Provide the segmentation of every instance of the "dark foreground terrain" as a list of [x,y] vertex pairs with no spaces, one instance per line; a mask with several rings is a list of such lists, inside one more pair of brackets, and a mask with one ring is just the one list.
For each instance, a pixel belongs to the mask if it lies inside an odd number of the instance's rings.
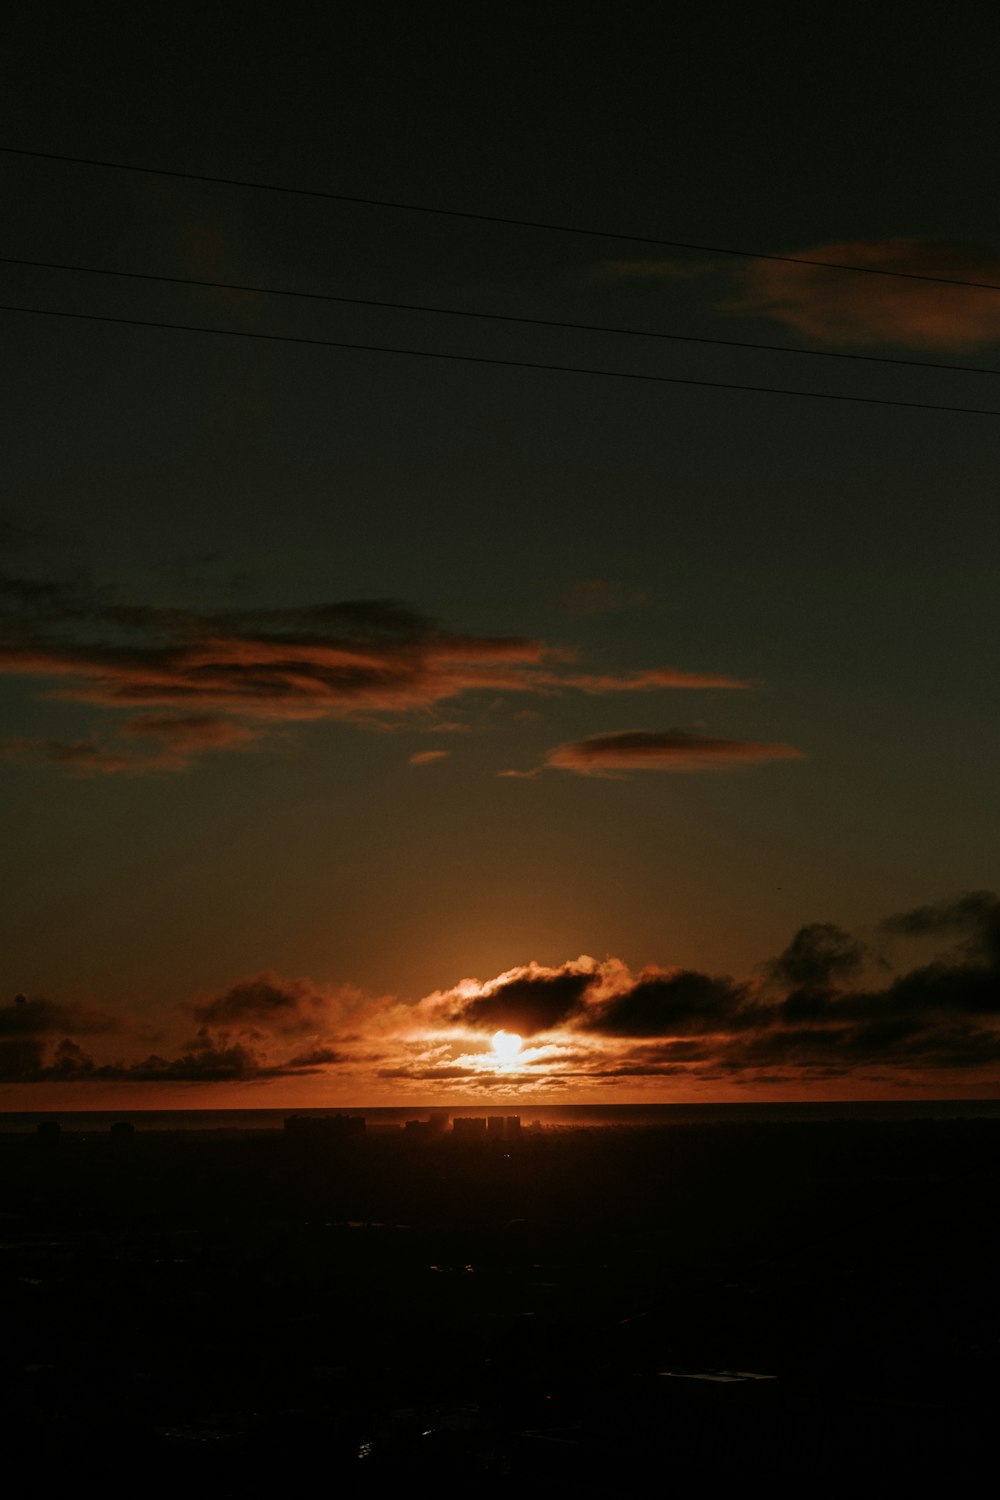
[[993,1472],[998,1394],[1000,1121],[682,1125],[661,1129],[548,1131],[513,1142],[408,1139],[394,1133],[337,1142],[318,1133],[230,1132],[0,1137],[0,1272],[3,1294],[2,1415],[7,1473],[20,1471],[19,1493],[65,1494],[82,1484],[106,1497],[389,1493],[425,1482],[441,1493],[493,1494],[561,1488],[587,1493],[727,1493],[760,1482],[773,1491],[897,1493],[918,1482],[970,1494]]

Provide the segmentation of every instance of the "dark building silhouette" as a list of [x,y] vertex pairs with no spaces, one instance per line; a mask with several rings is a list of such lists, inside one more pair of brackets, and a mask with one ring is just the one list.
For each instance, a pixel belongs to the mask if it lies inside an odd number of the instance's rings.
[[487,1134],[487,1120],[483,1117],[456,1117],[453,1123],[453,1133],[465,1139],[484,1139]]
[[128,1121],[121,1121],[111,1124],[110,1133],[113,1145],[117,1147],[127,1147],[133,1143],[135,1132],[133,1124]]

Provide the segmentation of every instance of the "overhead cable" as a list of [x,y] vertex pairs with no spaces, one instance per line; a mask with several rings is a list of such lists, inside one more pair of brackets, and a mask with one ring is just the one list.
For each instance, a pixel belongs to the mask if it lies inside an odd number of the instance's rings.
[[699,253],[804,265],[845,272],[895,278],[1000,292],[1000,284],[989,283],[881,267],[857,265],[808,257],[770,253],[727,246],[707,245],[583,226],[516,218],[423,204],[342,193],[239,178],[228,177],[0,145],[0,152],[8,155],[261,191],[399,211],[638,244]]
[[342,305],[455,317],[556,329],[589,332],[738,349],[883,364],[898,367],[994,376],[1000,375],[1000,370],[941,362],[905,359],[840,351],[802,348],[766,343],[688,335],[670,332],[505,314],[483,311],[354,297],[245,283],[234,283],[153,273],[121,270],[70,263],[0,256],[0,264],[55,270],[141,281],[332,303]]
[[755,393],[759,394],[991,417],[1000,417],[1000,409],[971,408],[942,404],[810,391],[568,365],[546,363],[388,346],[168,322],[0,303],[0,311],[40,316],[279,343],[358,351],[387,355],[624,380],[708,389]]

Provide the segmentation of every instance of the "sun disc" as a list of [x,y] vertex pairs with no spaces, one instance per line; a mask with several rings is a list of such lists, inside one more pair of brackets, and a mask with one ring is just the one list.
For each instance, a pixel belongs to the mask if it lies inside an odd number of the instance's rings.
[[522,1043],[520,1035],[501,1030],[493,1036],[492,1044],[494,1051],[499,1060],[506,1062],[513,1060],[520,1051]]

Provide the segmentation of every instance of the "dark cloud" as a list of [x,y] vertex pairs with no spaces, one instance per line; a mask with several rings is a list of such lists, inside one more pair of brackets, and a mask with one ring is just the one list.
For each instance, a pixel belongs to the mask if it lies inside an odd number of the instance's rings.
[[276,1035],[292,1036],[317,1031],[326,1019],[331,996],[306,980],[290,980],[269,972],[245,979],[219,995],[190,1007],[196,1019],[204,1025],[241,1031],[261,1029]]
[[464,1002],[456,1008],[453,1019],[468,1025],[492,1031],[503,1029],[528,1037],[567,1023],[582,1013],[582,997],[594,981],[594,974],[568,968],[561,971],[541,973],[523,972],[482,994]]
[[45,1044],[36,1038],[19,1038],[0,1040],[0,1083],[40,1082],[44,1076]]
[[329,1046],[316,1045],[290,1058],[285,1065],[288,1070],[314,1069],[344,1061],[343,1054],[339,1053]]
[[847,979],[858,973],[864,963],[865,948],[841,928],[829,923],[813,923],[799,929],[786,949],[770,965],[771,972],[778,980],[795,987],[827,986],[831,981]]
[[376,1076],[382,1078],[429,1080],[462,1080],[475,1078],[479,1076],[475,1071],[460,1065],[445,1064],[437,1065],[424,1065],[414,1064],[377,1069]]
[[248,1046],[214,1041],[206,1035],[199,1046],[177,1057],[166,1059],[157,1055],[151,1055],[142,1061],[112,1070],[101,1070],[125,1081],[144,1082],[236,1082],[267,1077],[283,1076],[288,1070],[266,1066],[258,1054]]
[[1000,900],[993,891],[982,890],[962,894],[953,901],[920,907],[886,918],[881,924],[881,930],[889,935],[923,937],[953,933],[966,936],[970,953],[1000,969]]
[[82,1082],[105,1083],[226,1083],[268,1080],[321,1073],[327,1064],[340,1060],[331,1049],[316,1046],[285,1062],[273,1063],[246,1044],[232,1042],[203,1031],[187,1051],[169,1058],[154,1053],[136,1062],[98,1063],[69,1038],[62,1040],[51,1051],[41,1038],[21,1038],[0,1041],[0,1083],[51,1083]]
[[69,1032],[76,1034],[98,1034],[114,1032],[120,1028],[120,1022],[116,1017],[89,1006],[76,1003],[57,1003],[42,997],[28,997],[19,993],[10,1005],[0,1005],[0,1037],[40,1037]]
[[587,1028],[614,1037],[659,1037],[687,1033],[714,1033],[745,1026],[751,1019],[745,1012],[748,988],[725,977],[713,977],[697,971],[678,970],[667,973],[646,973],[629,988],[615,994],[587,1016]]
[[562,745],[549,752],[544,765],[587,775],[596,775],[635,770],[692,772],[731,768],[783,759],[801,759],[803,753],[790,745],[718,738],[691,734],[681,730],[655,731],[636,730],[593,736],[579,742]]

